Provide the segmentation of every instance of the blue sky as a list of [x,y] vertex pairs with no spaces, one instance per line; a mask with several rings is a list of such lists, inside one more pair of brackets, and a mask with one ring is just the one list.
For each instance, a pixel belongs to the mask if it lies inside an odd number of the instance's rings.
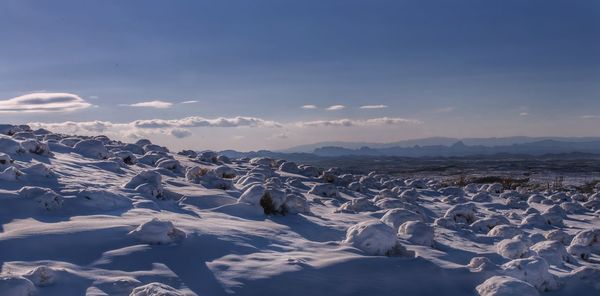
[[[543,136],[600,136],[600,6],[598,1],[509,0],[495,1],[169,1],[9,1],[0,2],[0,117],[4,123],[51,123],[54,130],[82,133],[102,133],[125,139],[144,136],[175,148],[218,149],[275,149],[324,140],[391,142],[402,139],[435,136],[475,137],[520,135]],[[13,107],[25,101],[13,99],[33,93],[46,99],[55,95],[77,105],[62,111],[38,105],[26,110]],[[172,120],[147,128],[135,121],[149,119]],[[313,109],[300,108],[305,104],[317,106]],[[382,107],[365,109],[366,105]],[[82,124],[60,124],[69,121]]]

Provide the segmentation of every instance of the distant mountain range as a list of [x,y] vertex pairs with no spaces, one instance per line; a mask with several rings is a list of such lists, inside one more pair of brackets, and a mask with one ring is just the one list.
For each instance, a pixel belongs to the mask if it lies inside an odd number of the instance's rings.
[[497,146],[506,146],[516,144],[523,144],[549,140],[564,142],[591,142],[600,141],[600,137],[536,137],[516,136],[514,137],[473,138],[432,137],[428,138],[403,140],[395,142],[385,143],[353,142],[344,142],[340,141],[322,142],[311,144],[297,146],[277,151],[287,153],[312,153],[317,149],[325,147],[336,147],[350,149],[359,149],[365,147],[376,149],[400,147],[429,146],[450,146],[458,142],[461,142],[468,146],[486,146],[490,147]]
[[571,153],[600,154],[600,138],[590,137],[572,138],[562,137],[517,137],[495,138],[473,138],[461,139],[437,137],[424,139],[408,140],[391,143],[334,142],[328,142],[299,146],[279,151],[272,151],[264,150],[253,152],[240,152],[229,150],[219,152],[232,157],[248,157],[265,156],[281,158],[308,158],[312,156],[327,157],[356,156],[385,156],[408,157],[446,157],[485,156],[501,154],[538,156],[550,154],[566,154]]

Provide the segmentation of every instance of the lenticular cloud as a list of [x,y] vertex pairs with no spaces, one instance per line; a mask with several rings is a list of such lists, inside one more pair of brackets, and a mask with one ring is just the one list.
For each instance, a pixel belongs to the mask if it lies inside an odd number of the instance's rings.
[[27,112],[31,113],[40,112],[62,112],[73,111],[87,108],[93,106],[75,94],[63,93],[32,93],[5,100],[0,100],[0,113],[6,113]]

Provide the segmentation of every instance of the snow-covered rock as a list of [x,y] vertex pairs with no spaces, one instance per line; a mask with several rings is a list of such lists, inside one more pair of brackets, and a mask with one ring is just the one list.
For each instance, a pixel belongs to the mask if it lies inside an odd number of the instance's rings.
[[563,244],[564,245],[569,245],[571,242],[572,238],[573,237],[564,231],[557,229],[548,232],[544,234],[544,235],[547,240],[553,241],[557,241]]
[[139,161],[138,160],[134,153],[128,150],[121,150],[119,151],[113,152],[113,155],[116,157],[120,158],[125,164],[129,165],[133,165],[137,163]]
[[427,224],[423,222],[419,221],[409,221],[402,224],[399,228],[398,234],[414,244],[426,246],[434,246],[434,228]]
[[135,229],[128,233],[130,236],[134,237],[140,241],[144,243],[153,244],[166,244],[175,243],[180,241],[186,237],[186,233],[182,231],[175,227],[171,221],[160,220],[156,218],[150,220],[140,225]]
[[496,226],[510,224],[509,220],[503,216],[495,215],[497,216],[488,217],[481,219],[478,220],[474,222],[470,225],[471,229],[476,232],[480,232],[487,233]]
[[128,182],[123,185],[124,188],[133,189],[142,194],[148,196],[158,198],[163,195],[163,187],[161,181],[162,177],[157,171],[151,170],[142,171],[136,175]]
[[0,171],[0,180],[7,181],[11,181],[13,182],[18,180],[20,176],[24,175],[21,171],[16,168],[12,166],[6,168],[2,171]]
[[310,211],[310,207],[308,202],[304,196],[297,194],[288,194],[285,199],[285,202],[283,206],[284,208],[284,212],[287,213],[294,214],[305,213],[309,213]]
[[471,200],[474,202],[491,202],[492,200],[492,198],[490,194],[486,192],[478,192],[471,197]]
[[109,157],[109,152],[102,142],[96,140],[90,139],[86,139],[88,140],[83,140],[76,143],[73,147],[76,152],[86,157],[100,159],[105,159]]
[[237,176],[237,172],[232,168],[226,165],[221,165],[214,168],[213,171],[215,174],[217,176],[221,178],[232,179],[236,177]]
[[29,200],[33,200],[38,204],[40,208],[50,211],[56,210],[61,208],[64,200],[63,197],[51,189],[47,188],[25,186],[18,191],[19,196],[24,199]]
[[361,197],[359,198],[355,198],[341,205],[336,211],[339,212],[352,213],[356,213],[366,211],[374,211],[378,209],[368,197]]
[[384,223],[391,227],[397,232],[399,228],[403,223],[410,221],[418,221],[425,222],[424,217],[420,214],[407,209],[391,209],[386,212],[381,218],[380,220]]
[[46,156],[50,154],[50,150],[47,142],[41,142],[37,140],[33,139],[27,139],[29,140],[25,140],[20,143],[21,147],[27,152],[35,154],[42,155]]
[[268,215],[271,214],[285,213],[285,209],[282,207],[286,202],[286,192],[272,188],[268,188],[260,184],[256,184],[244,191],[237,201],[240,203],[244,203],[263,208],[264,213]]
[[444,216],[446,218],[452,219],[456,223],[472,224],[478,218],[476,217],[477,211],[477,206],[473,203],[468,203],[464,204],[459,204],[454,206],[447,210]]
[[506,263],[501,266],[504,274],[524,281],[529,283],[535,287],[540,291],[556,290],[559,286],[559,284],[555,276],[550,273],[548,264],[542,257],[527,257],[529,258],[516,259]]
[[15,155],[16,154],[25,152],[20,143],[13,139],[8,137],[2,136],[0,134],[0,152],[11,155]]
[[339,194],[337,188],[334,184],[328,183],[319,183],[312,186],[308,193],[322,197],[326,197],[335,198],[339,196]]
[[511,238],[517,235],[522,234],[522,230],[512,225],[497,225],[488,232],[487,235],[491,237],[510,238]]
[[516,259],[525,257],[529,252],[527,245],[523,241],[516,239],[505,239],[498,243],[497,248],[497,252],[501,255],[506,258],[512,259]]
[[538,296],[539,294],[535,287],[528,283],[520,280],[513,277],[505,276],[493,276],[481,284],[476,287],[477,293],[481,296],[517,296],[515,295],[524,296]]
[[178,172],[182,172],[183,169],[181,165],[178,160],[166,158],[161,158],[163,159],[159,159],[156,163],[156,167],[165,169],[178,173]]
[[137,287],[133,290],[129,296],[185,296],[180,291],[168,285],[156,282],[154,282],[149,284]]
[[587,229],[581,231],[574,236],[571,243],[567,249],[568,253],[576,257],[580,258],[587,261],[592,253],[600,253],[600,229]]
[[390,256],[407,252],[397,241],[396,232],[390,227],[384,223],[378,220],[367,220],[369,221],[364,221],[350,227],[346,233],[346,238],[343,242],[351,245],[369,255],[382,256]]
[[537,243],[531,247],[531,250],[535,252],[538,256],[544,258],[549,264],[554,265],[561,265],[565,262],[572,263],[576,260],[569,254],[563,244],[557,241],[542,241]]

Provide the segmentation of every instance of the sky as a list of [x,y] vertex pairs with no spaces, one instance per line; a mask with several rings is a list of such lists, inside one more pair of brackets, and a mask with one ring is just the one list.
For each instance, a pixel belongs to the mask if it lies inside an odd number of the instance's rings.
[[437,136],[458,137],[545,136],[600,136],[600,0],[517,0],[485,1],[479,0],[311,1],[264,0],[248,1],[62,1],[5,0],[0,2],[0,123],[28,123],[34,127],[75,134],[103,134],[128,142],[143,137],[174,149],[234,149],[238,150],[279,149],[322,141],[394,142],[399,140]]

